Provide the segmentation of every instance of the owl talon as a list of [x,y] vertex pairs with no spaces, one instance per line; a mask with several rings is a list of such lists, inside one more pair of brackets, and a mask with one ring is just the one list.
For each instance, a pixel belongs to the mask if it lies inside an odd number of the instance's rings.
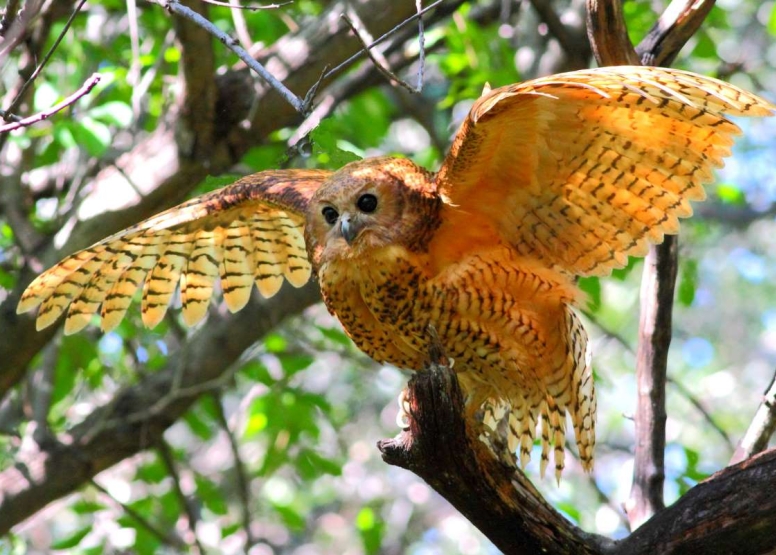
[[399,406],[399,411],[396,417],[396,424],[404,431],[409,430],[410,410],[410,406],[408,398],[408,390],[405,386],[400,393],[397,399]]

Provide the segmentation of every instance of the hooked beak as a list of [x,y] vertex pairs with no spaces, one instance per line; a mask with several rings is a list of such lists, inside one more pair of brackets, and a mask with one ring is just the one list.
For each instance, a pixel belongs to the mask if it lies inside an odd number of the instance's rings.
[[343,213],[340,219],[340,225],[341,233],[348,245],[352,245],[352,244],[360,232],[363,226],[358,223],[354,223],[349,213]]

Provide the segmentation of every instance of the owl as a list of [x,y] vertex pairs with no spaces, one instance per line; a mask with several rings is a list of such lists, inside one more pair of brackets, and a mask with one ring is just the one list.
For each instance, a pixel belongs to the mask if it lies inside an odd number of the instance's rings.
[[679,70],[622,66],[570,72],[491,90],[477,100],[460,128],[439,171],[433,173],[404,158],[378,157],[350,163],[337,171],[309,170],[264,171],[179,205],[66,258],[31,282],[19,303],[19,313],[38,308],[37,329],[52,325],[66,310],[65,333],[75,333],[99,317],[103,331],[115,328],[140,288],[142,321],[151,328],[161,321],[179,286],[183,321],[191,326],[205,317],[218,278],[226,307],[235,312],[248,303],[254,284],[263,297],[272,297],[286,280],[296,288],[317,277],[325,304],[359,348],[376,361],[419,372],[427,366],[433,338],[453,362],[467,400],[467,412],[485,439],[498,428],[507,430],[507,449],[515,466],[528,464],[538,430],[543,474],[552,457],[557,477],[564,467],[566,424],[570,415],[582,467],[592,469],[596,404],[588,339],[575,310],[584,300],[576,284],[577,276],[603,276],[679,230],[679,219],[692,215],[691,201],[702,201],[714,167],[720,167],[740,129],[724,116],[769,116],[776,107],[761,98],[718,80]]

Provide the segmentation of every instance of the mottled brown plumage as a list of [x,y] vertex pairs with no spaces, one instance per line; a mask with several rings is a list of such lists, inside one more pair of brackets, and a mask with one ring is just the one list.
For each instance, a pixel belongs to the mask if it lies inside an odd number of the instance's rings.
[[101,308],[103,330],[119,323],[134,293],[142,285],[142,316],[146,326],[159,323],[179,281],[185,323],[194,324],[204,316],[219,273],[227,307],[236,311],[247,303],[254,281],[265,298],[276,293],[284,278],[298,287],[307,281],[312,270],[319,279],[324,300],[359,347],[376,360],[420,371],[428,361],[432,326],[467,392],[471,418],[482,409],[482,437],[494,447],[491,436],[505,429],[510,453],[525,466],[540,424],[543,472],[553,446],[556,475],[563,469],[566,415],[570,414],[583,467],[589,470],[593,462],[595,401],[587,337],[572,307],[580,302],[575,276],[607,274],[679,229],[678,219],[692,214],[689,201],[704,199],[704,188],[740,130],[723,115],[772,116],[774,105],[730,85],[683,71],[637,67],[614,67],[568,73],[492,90],[477,101],[463,124],[439,173],[433,174],[404,159],[375,158],[349,164],[337,172],[288,170],[259,173],[161,214],[67,258],[32,282],[18,306],[21,313],[39,306],[38,328],[50,325],[69,307],[64,330],[71,334],[86,325]]

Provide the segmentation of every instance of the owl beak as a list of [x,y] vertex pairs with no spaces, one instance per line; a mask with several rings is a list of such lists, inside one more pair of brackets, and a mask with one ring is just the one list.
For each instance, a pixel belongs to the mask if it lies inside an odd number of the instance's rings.
[[362,227],[362,226],[352,220],[350,215],[346,213],[343,213],[340,219],[340,225],[341,233],[348,245],[352,245],[352,244],[358,235]]

